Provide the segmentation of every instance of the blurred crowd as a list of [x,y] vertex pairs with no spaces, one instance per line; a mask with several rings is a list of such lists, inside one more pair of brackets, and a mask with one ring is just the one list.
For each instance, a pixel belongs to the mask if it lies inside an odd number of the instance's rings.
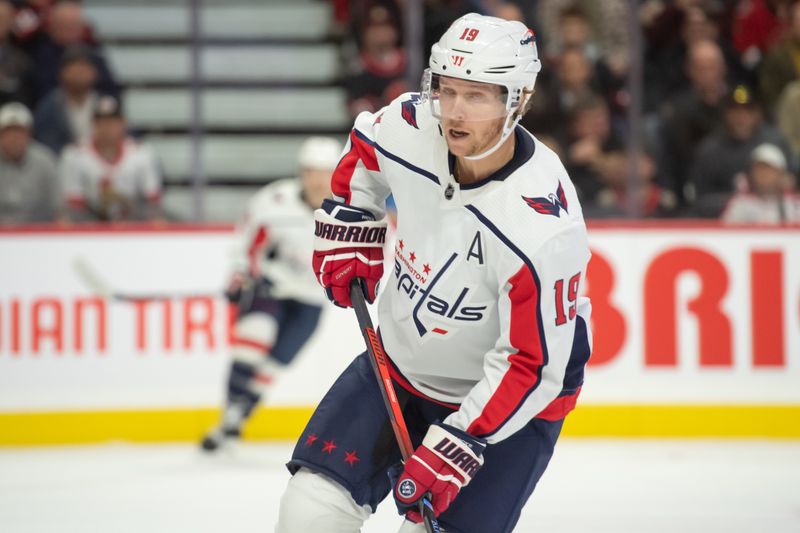
[[0,223],[142,220],[160,219],[161,176],[154,155],[129,135],[120,100],[120,90],[105,60],[100,40],[86,20],[81,3],[76,0],[0,0]]
[[[640,0],[637,13],[630,13],[628,0],[424,0],[422,57],[416,59],[425,65],[430,47],[454,19],[470,11],[524,21],[535,32],[543,67],[536,85],[533,107],[521,123],[560,155],[581,196],[588,217],[706,217],[742,223],[800,221],[800,201],[796,184],[800,161],[800,0]],[[95,221],[160,219],[161,174],[153,153],[128,134],[119,88],[103,54],[102,42],[86,19],[79,0],[0,0],[0,223]],[[407,0],[330,0],[346,63],[343,81],[351,114],[376,110],[404,92],[418,90],[419,81],[409,76],[403,16]],[[630,84],[632,58],[641,58],[643,83],[640,112],[632,125]],[[642,49],[633,50],[631,26],[641,30]],[[631,132],[635,132],[640,152],[629,151]]]
[[[455,18],[471,11],[522,21],[534,30],[543,67],[537,82],[533,108],[521,123],[560,155],[581,195],[585,213],[590,217],[704,217],[744,223],[800,221],[800,206],[796,178],[800,164],[800,0],[640,0],[637,13],[630,13],[628,0],[424,0],[424,48],[426,52]],[[406,0],[333,0],[342,33],[353,37],[347,81],[352,115],[364,110],[374,111],[404,91],[416,90],[416,81],[407,77],[402,14]],[[636,129],[630,122],[632,37],[631,26],[640,29],[643,91]],[[639,154],[628,153],[631,131],[639,132]]]

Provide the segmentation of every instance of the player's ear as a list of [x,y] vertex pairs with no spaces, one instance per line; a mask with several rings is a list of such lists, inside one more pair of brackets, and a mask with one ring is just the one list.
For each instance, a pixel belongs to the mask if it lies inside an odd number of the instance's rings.
[[521,118],[531,109],[532,105],[532,98],[536,91],[535,89],[523,89],[523,93],[520,105],[515,113]]

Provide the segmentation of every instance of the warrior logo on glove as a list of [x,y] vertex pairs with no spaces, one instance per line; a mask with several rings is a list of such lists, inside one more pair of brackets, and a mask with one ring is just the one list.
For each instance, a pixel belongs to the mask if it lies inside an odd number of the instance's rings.
[[422,518],[417,509],[417,502],[426,493],[430,494],[434,513],[437,517],[447,509],[461,489],[468,485],[483,463],[482,453],[486,446],[486,442],[453,427],[443,424],[432,424],[429,429],[422,443],[405,463],[400,470],[396,468],[389,474],[395,484],[394,497],[399,512],[414,522],[421,522]]
[[335,304],[341,307],[351,307],[349,288],[351,281],[355,278],[363,278],[364,297],[371,303],[375,300],[378,285],[383,273],[383,246],[386,235],[386,223],[382,221],[375,221],[375,217],[368,211],[331,200],[326,198],[321,208],[315,211],[315,248],[312,261],[317,280],[325,288],[328,298]]
[[439,452],[440,456],[450,461],[454,466],[458,466],[470,478],[474,476],[481,464],[472,453],[466,451],[457,444],[448,438],[444,438],[441,442],[434,447],[433,450]]
[[316,221],[316,228],[315,235],[324,239],[335,241],[353,243],[361,243],[381,244],[385,243],[386,227],[362,227],[351,225],[344,225],[325,223],[320,221]]

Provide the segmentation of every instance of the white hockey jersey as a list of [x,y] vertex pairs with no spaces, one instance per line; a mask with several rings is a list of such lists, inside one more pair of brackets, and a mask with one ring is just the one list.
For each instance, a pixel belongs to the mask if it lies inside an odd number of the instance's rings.
[[67,200],[71,205],[87,207],[96,214],[108,219],[134,219],[149,218],[158,213],[154,206],[160,201],[161,187],[161,177],[156,158],[151,150],[128,137],[123,143],[119,156],[116,161],[107,161],[97,151],[91,141],[66,147],[61,158],[59,173]]
[[293,299],[313,305],[320,305],[327,301],[314,276],[311,263],[314,239],[314,225],[313,210],[302,198],[302,185],[298,179],[282,179],[263,187],[249,201],[244,215],[237,226],[233,256],[234,270],[252,275],[267,278],[273,285],[271,294],[278,299]]
[[579,294],[590,255],[585,226],[575,190],[558,156],[521,127],[516,128],[515,156],[507,165],[479,184],[460,185],[452,175],[453,161],[438,123],[416,94],[405,94],[377,113],[362,113],[356,120],[343,157],[331,180],[335,198],[382,216],[386,198],[391,192],[398,207],[394,271],[382,288],[378,310],[380,334],[398,382],[412,392],[459,408],[444,422],[494,443],[509,437],[535,417],[558,421],[573,408],[583,381],[583,369],[590,353],[590,302]]

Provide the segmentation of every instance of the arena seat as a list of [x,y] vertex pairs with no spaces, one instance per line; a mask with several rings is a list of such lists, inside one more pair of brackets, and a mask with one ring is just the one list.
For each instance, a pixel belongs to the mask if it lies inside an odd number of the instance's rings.
[[202,181],[206,184],[205,219],[226,221],[240,212],[243,203],[256,186],[295,174],[297,147],[307,135],[317,133],[344,137],[351,120],[342,86],[339,44],[331,35],[332,9],[329,2],[317,0],[202,0],[198,14],[200,57],[199,79],[193,80],[191,3],[184,0],[84,0],[86,15],[103,41],[112,70],[125,89],[124,104],[131,129],[156,151],[165,174],[165,204],[172,217],[193,219],[194,199],[192,141],[194,95],[198,93],[201,111]]
[[[254,39],[321,40],[327,36],[332,15],[332,10],[328,2],[312,2],[307,0],[275,1],[268,3],[232,0],[228,1],[203,2],[200,13],[200,27],[204,38],[219,39]],[[155,38],[166,39],[188,39],[190,35],[190,14],[188,2],[177,0],[110,0],[88,0],[85,7],[87,16],[93,23],[98,33],[104,40],[129,39],[151,40]]]
[[[264,134],[271,128],[301,132],[327,131],[347,128],[349,118],[346,107],[346,98],[343,90],[335,87],[316,88],[254,89],[206,89],[201,94],[203,119],[206,129],[251,130]],[[191,91],[187,88],[149,89],[132,88],[126,92],[126,111],[132,126],[140,130],[156,130],[170,128],[189,128],[191,115]]]
[[[205,81],[230,84],[241,83],[270,83],[281,82],[311,84],[332,83],[338,75],[338,48],[331,44],[313,44],[276,47],[267,47],[259,45],[243,45],[231,46],[209,45],[202,48],[200,59],[201,75]],[[121,83],[127,85],[187,83],[191,80],[191,54],[189,45],[158,45],[129,44],[106,46],[106,52],[112,68]]]
[[[204,200],[204,220],[211,222],[234,222],[241,216],[248,200],[260,187],[206,186]],[[171,187],[166,189],[162,202],[163,209],[171,219],[182,220],[192,220],[194,216],[194,193],[192,187]]]
[[145,41],[156,39],[188,39],[190,35],[190,18],[187,2],[134,2],[98,2],[86,2],[85,9],[86,15],[101,38],[105,40],[126,39],[139,39]]
[[214,38],[279,38],[295,40],[317,40],[327,36],[332,15],[332,10],[329,2],[268,2],[237,5],[233,2],[219,2],[219,5],[206,5],[202,11],[201,20],[203,32],[208,36]]
[[[203,164],[206,177],[212,182],[233,178],[241,181],[251,181],[255,183],[292,175],[297,171],[296,155],[306,135],[206,135],[203,139]],[[185,134],[175,135],[150,135],[145,138],[145,142],[152,146],[159,157],[169,181],[176,182],[187,181],[192,171],[191,146],[191,137]]]

